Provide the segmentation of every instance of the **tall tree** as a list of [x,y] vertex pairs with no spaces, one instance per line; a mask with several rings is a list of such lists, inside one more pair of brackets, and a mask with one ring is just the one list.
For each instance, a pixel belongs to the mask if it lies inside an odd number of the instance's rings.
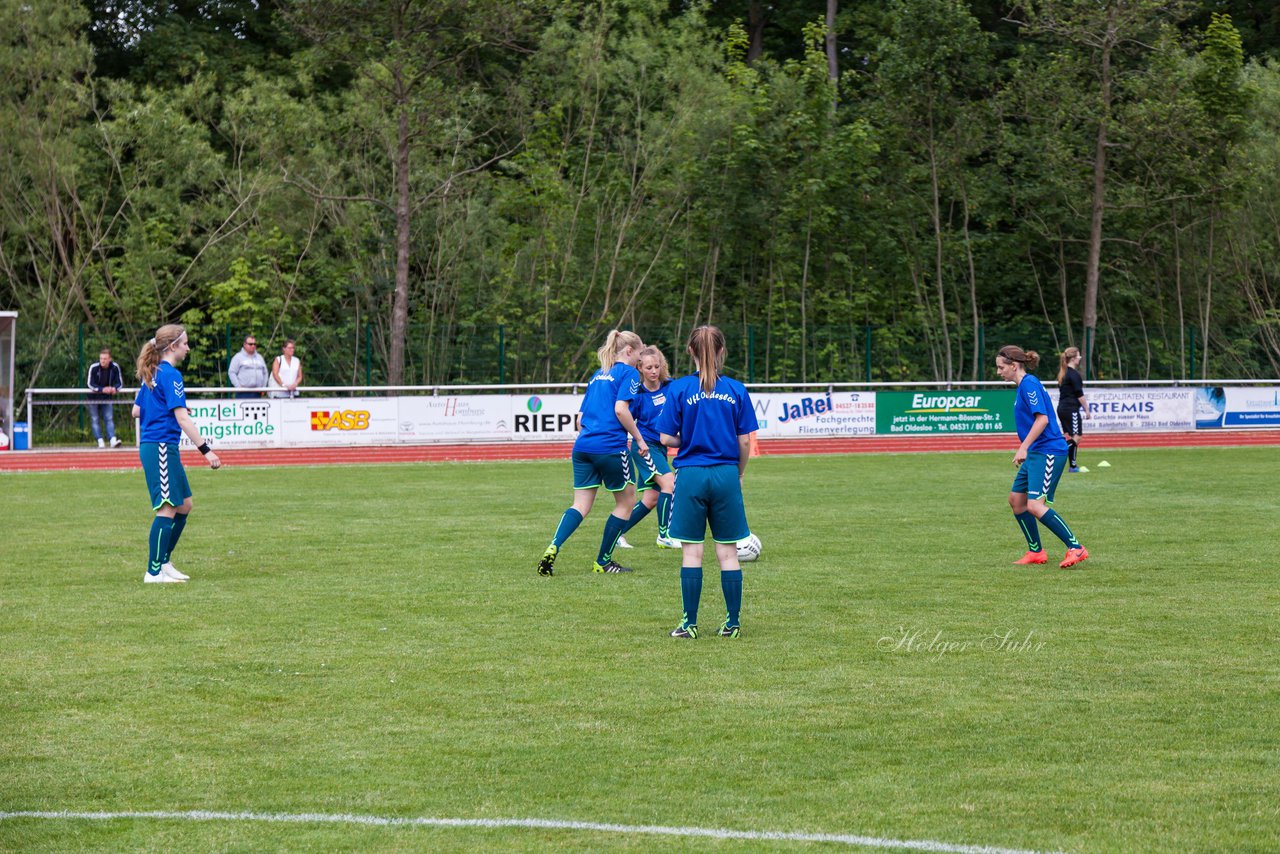
[[[474,128],[470,117],[462,114],[467,84],[459,73],[463,61],[506,16],[491,0],[440,0],[428,4],[414,0],[300,0],[290,15],[304,33],[315,40],[320,56],[348,65],[356,76],[356,86],[367,100],[368,116],[380,125],[369,129],[387,140],[384,155],[393,175],[388,194],[366,194],[362,200],[388,209],[394,217],[394,288],[391,302],[387,381],[394,386],[403,383],[410,302],[410,253],[414,214],[423,204],[451,190],[460,178],[496,160],[477,144],[488,128]],[[447,156],[436,161],[444,167],[433,175],[434,186],[423,189],[416,198],[411,191],[415,157],[429,150],[439,151],[442,143]],[[452,124],[464,132],[441,135],[441,127]]]
[[1093,128],[1092,159],[1090,181],[1090,213],[1083,307],[1084,366],[1087,376],[1094,364],[1105,213],[1109,148],[1115,119],[1117,60],[1123,51],[1143,53],[1154,40],[1154,33],[1164,23],[1182,21],[1191,11],[1191,0],[1052,0],[1025,0],[1020,5],[1020,21],[1030,34],[1043,36],[1073,52],[1074,61],[1084,67],[1077,80],[1089,86],[1085,100]]

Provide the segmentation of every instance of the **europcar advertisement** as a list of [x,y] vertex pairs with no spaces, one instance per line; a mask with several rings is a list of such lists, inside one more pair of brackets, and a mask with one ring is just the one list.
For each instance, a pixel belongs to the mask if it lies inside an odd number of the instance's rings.
[[[280,401],[265,399],[197,399],[193,397],[188,399],[188,412],[199,429],[201,435],[216,449],[274,447],[279,445],[281,421]],[[193,447],[184,433],[180,440],[183,450]]]
[[876,433],[880,435],[907,435],[937,433],[1014,432],[1013,408],[1016,392],[1009,390],[924,391],[920,392],[878,392],[875,397]]
[[[1082,422],[1085,435],[1094,432],[1147,432],[1192,430],[1194,426],[1195,390],[1179,388],[1137,388],[1085,387],[1085,398],[1089,406],[1089,417]],[[1055,413],[1059,395],[1058,389],[1050,388],[1049,393]]]
[[760,427],[759,434],[760,438],[783,438],[874,435],[876,430],[876,393],[863,391],[844,391],[818,394],[778,393],[753,393],[751,398]]

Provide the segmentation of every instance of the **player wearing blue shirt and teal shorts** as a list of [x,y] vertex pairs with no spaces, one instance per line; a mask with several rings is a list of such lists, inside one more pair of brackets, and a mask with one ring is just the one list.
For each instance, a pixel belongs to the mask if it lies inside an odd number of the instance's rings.
[[651,453],[652,467],[646,465],[646,461],[632,455],[632,472],[640,496],[633,508],[624,535],[656,507],[658,512],[658,531],[657,546],[664,548],[680,548],[679,544],[668,537],[668,532],[675,478],[666,447],[662,445],[657,427],[658,419],[665,405],[671,379],[667,361],[659,348],[650,345],[641,351],[639,370],[644,382],[640,392],[632,402],[631,411]]
[[718,634],[731,638],[739,638],[742,578],[736,543],[750,535],[742,493],[742,480],[749,457],[750,434],[759,428],[749,394],[740,382],[721,375],[726,354],[724,334],[713,325],[694,328],[687,346],[699,372],[679,379],[666,388],[666,403],[659,418],[660,439],[665,446],[681,449],[674,462],[678,474],[668,535],[682,544],[681,589],[684,616],[670,636],[689,639],[698,637],[697,617],[702,585],[703,544],[708,526],[715,544],[727,614]]
[[552,540],[538,564],[539,575],[551,576],[559,551],[590,511],[600,485],[615,495],[615,508],[606,521],[600,548],[593,568],[594,572],[617,573],[632,571],[612,560],[612,553],[630,517],[635,494],[628,448],[628,436],[634,441],[634,446],[641,458],[650,458],[649,449],[631,414],[631,403],[641,388],[641,378],[635,367],[644,344],[635,332],[612,330],[597,354],[601,367],[590,379],[581,407],[580,432],[574,444],[572,455],[574,498],[571,507],[565,511]]
[[1059,568],[1068,568],[1079,564],[1089,557],[1089,553],[1077,539],[1065,522],[1052,507],[1057,485],[1068,464],[1068,447],[1051,409],[1047,392],[1038,378],[1027,372],[1035,369],[1039,362],[1039,354],[1009,345],[1001,348],[995,360],[998,376],[1017,387],[1014,413],[1015,427],[1021,443],[1013,458],[1014,464],[1019,467],[1009,494],[1009,503],[1027,542],[1028,552],[1015,564],[1034,565],[1047,563],[1047,557],[1040,541],[1037,520],[1051,530],[1068,548]]
[[144,583],[186,582],[189,577],[172,566],[171,557],[193,505],[191,491],[179,453],[180,438],[184,433],[205,457],[212,469],[218,469],[222,463],[201,437],[187,410],[183,378],[177,367],[190,350],[185,331],[181,325],[171,324],[159,328],[155,337],[144,345],[136,363],[140,385],[133,407],[133,418],[140,420],[139,437],[140,456],[155,515],[149,536],[148,561]]

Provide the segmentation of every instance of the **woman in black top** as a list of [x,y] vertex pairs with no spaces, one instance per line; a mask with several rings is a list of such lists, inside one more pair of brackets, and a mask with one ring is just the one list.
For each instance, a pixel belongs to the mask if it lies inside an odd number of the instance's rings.
[[1060,367],[1057,377],[1060,393],[1057,411],[1068,446],[1069,472],[1076,473],[1080,471],[1077,460],[1078,445],[1082,436],[1082,420],[1088,417],[1089,411],[1084,394],[1082,379],[1077,369],[1081,359],[1079,348],[1069,347],[1060,355]]

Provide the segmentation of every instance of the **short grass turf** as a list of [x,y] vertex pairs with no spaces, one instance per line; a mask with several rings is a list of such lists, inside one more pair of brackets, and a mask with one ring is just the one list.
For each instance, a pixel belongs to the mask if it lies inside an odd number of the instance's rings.
[[[1280,669],[1276,557],[1280,459],[1274,449],[1108,451],[1083,460],[1093,471],[1064,480],[1057,507],[1093,554],[1081,571],[1010,566],[1025,548],[1006,503],[1012,453],[759,458],[748,473],[747,510],[765,551],[746,571],[742,639],[714,637],[724,609],[715,569],[707,569],[698,641],[668,639],[680,613],[677,552],[655,549],[652,518],[631,533],[633,575],[590,574],[607,506],[598,506],[564,550],[553,579],[539,578],[534,567],[570,497],[568,463],[193,469],[196,509],[174,560],[193,580],[187,585],[143,585],[149,507],[139,472],[0,475],[0,811],[233,811],[556,820],[834,834],[1043,850],[1096,851],[1280,850]],[[140,819],[106,821],[0,819],[0,850],[388,851],[741,849],[747,843],[566,830],[435,828]],[[808,851],[819,843],[755,841],[751,850]],[[1054,559],[1063,549],[1043,530]]]

